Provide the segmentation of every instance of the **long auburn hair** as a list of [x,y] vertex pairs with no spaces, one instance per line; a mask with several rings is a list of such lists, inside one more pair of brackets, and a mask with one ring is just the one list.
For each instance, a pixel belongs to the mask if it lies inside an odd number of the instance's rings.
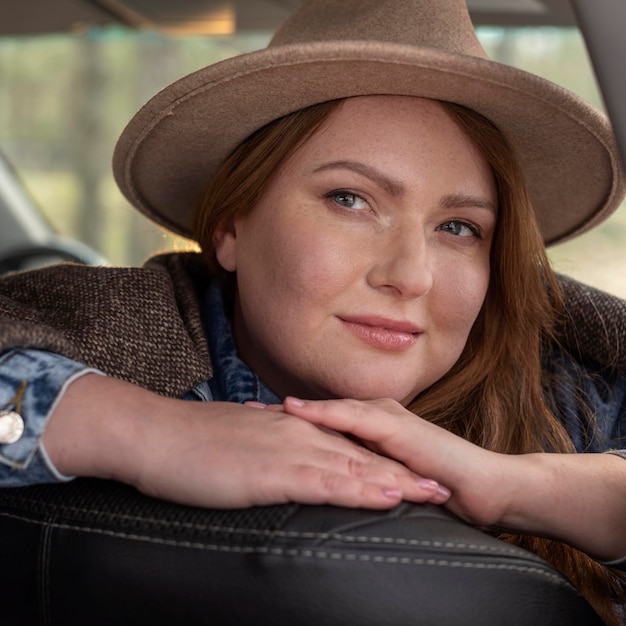
[[[499,211],[492,245],[490,280],[484,303],[459,360],[444,377],[417,396],[408,408],[415,413],[484,448],[504,454],[543,452],[570,453],[576,451],[569,436],[548,405],[542,375],[542,357],[550,343],[556,340],[553,329],[563,306],[559,284],[551,270],[537,222],[516,155],[503,134],[483,116],[460,105],[442,102],[449,115],[470,138],[490,166],[496,183]],[[194,234],[201,247],[204,259],[215,274],[225,276],[215,256],[214,234],[220,220],[252,211],[282,163],[310,137],[341,104],[341,99],[308,107],[274,121],[253,134],[234,151],[209,183],[195,213]],[[502,539],[531,550],[563,572],[590,602],[607,624],[620,624],[614,600],[623,597],[622,577],[577,550],[557,541],[522,535],[500,534]]]

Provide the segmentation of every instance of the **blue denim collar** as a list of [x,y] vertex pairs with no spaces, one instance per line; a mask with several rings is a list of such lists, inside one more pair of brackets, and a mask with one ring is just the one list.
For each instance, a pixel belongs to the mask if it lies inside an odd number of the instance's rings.
[[225,401],[241,403],[248,401],[254,401],[272,404],[282,403],[281,399],[262,382],[256,373],[251,370],[239,357],[232,332],[232,326],[225,305],[223,286],[219,280],[214,279],[207,290],[202,307],[203,325],[207,336],[213,369],[213,377],[209,382],[212,398],[216,401]]

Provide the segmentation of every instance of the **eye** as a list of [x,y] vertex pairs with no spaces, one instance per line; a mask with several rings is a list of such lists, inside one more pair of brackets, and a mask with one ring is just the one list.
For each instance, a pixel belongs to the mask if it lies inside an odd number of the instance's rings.
[[325,197],[330,199],[341,207],[355,211],[359,211],[368,209],[368,203],[360,196],[354,193],[343,190],[336,190],[325,194]]
[[479,229],[465,222],[453,220],[439,225],[436,230],[437,230],[449,233],[455,236],[464,237],[474,237],[482,239]]

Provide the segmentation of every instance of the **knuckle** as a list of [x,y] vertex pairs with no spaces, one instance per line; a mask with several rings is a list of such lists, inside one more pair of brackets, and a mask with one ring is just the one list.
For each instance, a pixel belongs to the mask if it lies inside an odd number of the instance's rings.
[[328,495],[336,493],[339,489],[342,481],[341,476],[333,472],[329,471],[322,471],[319,475],[319,484],[321,488],[323,493]]
[[300,465],[295,471],[298,477],[298,481],[301,491],[301,495],[306,491],[317,500],[320,498],[325,499],[337,490],[339,482],[340,476],[334,471],[308,465]]
[[331,470],[316,468],[308,468],[306,472],[312,501],[323,503],[341,502],[346,498],[347,486],[348,480],[340,474]]
[[366,474],[366,467],[364,463],[352,457],[348,457],[346,462],[347,466],[347,472],[349,476],[361,478]]
[[361,464],[365,464],[370,465],[379,463],[383,458],[375,452],[366,447],[359,445],[355,445],[354,449],[357,456],[357,461]]

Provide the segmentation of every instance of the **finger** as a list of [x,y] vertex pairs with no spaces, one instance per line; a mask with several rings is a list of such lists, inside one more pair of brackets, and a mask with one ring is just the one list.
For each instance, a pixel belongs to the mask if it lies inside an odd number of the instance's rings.
[[310,401],[292,397],[285,397],[283,405],[285,411],[290,414],[341,432],[350,433],[361,439],[380,443],[397,434],[401,427],[405,424],[408,411],[392,400],[360,401],[346,399],[323,401]]
[[447,488],[439,484],[438,482],[431,479],[422,479],[418,480],[419,486],[425,491],[429,492],[430,496],[427,501],[433,504],[437,504],[439,505],[444,504],[451,498],[451,491]]
[[378,455],[366,449],[356,447],[355,451],[350,451],[346,454],[326,451],[320,451],[317,460],[320,469],[331,474],[336,474],[368,484],[379,485],[381,489],[399,489],[403,500],[415,502],[430,502],[436,504],[444,504],[450,497],[450,491],[432,479],[426,479],[416,474],[398,462]]
[[320,456],[324,461],[324,466],[348,475],[364,478],[371,478],[377,475],[384,477],[394,475],[405,476],[414,480],[420,478],[413,471],[400,461],[366,447],[362,442],[351,439],[342,434],[319,425],[312,425],[317,428],[316,436],[309,441],[315,446]]
[[[418,503],[423,503],[427,502],[439,505],[444,504],[450,499],[451,495],[450,490],[431,479],[417,478],[410,477],[403,475],[396,475],[396,483],[401,491],[403,500]],[[392,484],[392,480],[387,480],[386,485]],[[373,482],[378,482],[376,478],[372,478]]]
[[307,466],[298,468],[293,475],[295,480],[286,487],[285,500],[297,502],[303,504],[327,504],[352,508],[361,508],[384,509],[392,508],[401,502],[403,497],[402,490],[392,485],[386,486],[366,481],[335,472]]
[[420,486],[416,480],[405,490],[398,486],[392,486],[393,481],[384,486],[374,482],[369,482],[339,473],[303,465],[292,474],[295,480],[286,487],[284,497],[286,501],[293,501],[303,504],[327,504],[352,508],[388,509],[395,506],[404,500],[420,503],[430,502],[436,504],[442,504],[445,500],[437,484]]
[[284,408],[282,404],[269,404],[264,407],[266,411],[280,412],[282,413],[284,412]]
[[418,476],[411,472],[407,473],[378,473],[366,471],[363,480],[387,487],[394,484],[402,493],[402,499],[408,501],[418,503],[428,502],[439,505],[444,504],[451,498],[451,491],[436,481],[432,479],[425,478]]
[[273,404],[269,405],[262,402],[254,401],[245,401],[242,405],[252,408],[262,409],[264,410],[278,412],[283,412],[284,410],[282,404]]

